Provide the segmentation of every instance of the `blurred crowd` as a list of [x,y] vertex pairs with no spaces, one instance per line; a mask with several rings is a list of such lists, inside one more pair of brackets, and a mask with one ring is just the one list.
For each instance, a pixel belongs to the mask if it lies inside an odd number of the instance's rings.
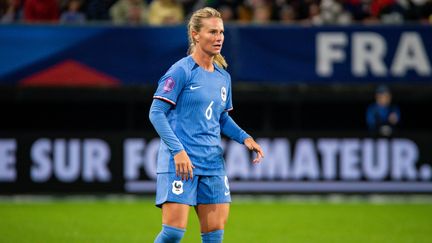
[[225,22],[261,24],[272,23],[283,23],[290,24],[295,23],[316,25],[331,24],[376,23],[392,24],[409,23],[427,23],[432,24],[432,0],[0,0],[0,11],[1,23],[44,23],[81,24],[93,22],[99,22],[129,25],[169,25],[185,23],[194,10],[207,6],[214,7],[220,11]]

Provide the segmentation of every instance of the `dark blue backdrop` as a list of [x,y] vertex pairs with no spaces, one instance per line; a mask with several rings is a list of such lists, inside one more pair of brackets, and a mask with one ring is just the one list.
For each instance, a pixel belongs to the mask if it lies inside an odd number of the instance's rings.
[[[234,81],[266,83],[358,83],[381,82],[432,83],[431,65],[432,55],[432,26],[417,25],[411,26],[381,26],[313,27],[276,25],[262,26],[248,26],[226,25],[226,38],[222,52],[229,64],[229,70]],[[69,26],[14,26],[0,26],[0,85],[16,85],[21,80],[66,60],[73,60],[119,80],[125,85],[155,83],[164,72],[177,60],[185,55],[188,46],[185,26],[165,27],[130,27],[96,26],[73,27]],[[356,72],[354,66],[356,60],[367,60],[359,62],[361,73]],[[327,67],[325,74],[319,71],[319,65]],[[368,52],[373,58],[368,59]],[[377,61],[377,56],[383,59]],[[325,36],[321,40],[318,36]]]

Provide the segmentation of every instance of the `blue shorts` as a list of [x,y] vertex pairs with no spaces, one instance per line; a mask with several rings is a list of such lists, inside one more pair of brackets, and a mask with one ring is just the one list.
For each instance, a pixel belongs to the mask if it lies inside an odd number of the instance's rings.
[[156,202],[156,206],[161,207],[164,202],[173,202],[195,206],[198,204],[210,204],[231,203],[231,198],[227,176],[208,176],[194,175],[192,180],[181,180],[181,177],[176,176],[175,173],[159,173],[157,177]]

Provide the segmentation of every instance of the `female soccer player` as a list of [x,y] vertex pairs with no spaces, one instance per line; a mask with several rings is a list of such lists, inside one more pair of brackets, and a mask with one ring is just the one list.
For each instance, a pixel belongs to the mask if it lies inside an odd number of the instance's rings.
[[220,13],[214,9],[207,7],[193,13],[188,24],[188,34],[190,45],[188,55],[175,63],[159,81],[150,110],[149,118],[161,138],[160,150],[158,155],[156,205],[162,208],[162,230],[155,239],[155,243],[166,242],[180,242],[187,226],[188,215],[190,206],[194,206],[200,222],[202,242],[222,242],[224,230],[224,226],[229,214],[229,204],[231,200],[228,181],[225,171],[223,153],[221,146],[221,133],[255,151],[257,155],[253,162],[258,164],[264,156],[263,151],[253,138],[240,128],[227,113],[232,109],[231,90],[231,77],[225,70],[227,63],[220,53],[224,39],[224,28]]

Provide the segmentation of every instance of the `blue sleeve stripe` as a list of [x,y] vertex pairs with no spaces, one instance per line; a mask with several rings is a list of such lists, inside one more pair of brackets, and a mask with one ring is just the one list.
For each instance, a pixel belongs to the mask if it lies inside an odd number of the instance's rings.
[[167,102],[173,105],[175,105],[177,104],[173,101],[167,98],[160,96],[153,96],[154,99],[159,99]]

